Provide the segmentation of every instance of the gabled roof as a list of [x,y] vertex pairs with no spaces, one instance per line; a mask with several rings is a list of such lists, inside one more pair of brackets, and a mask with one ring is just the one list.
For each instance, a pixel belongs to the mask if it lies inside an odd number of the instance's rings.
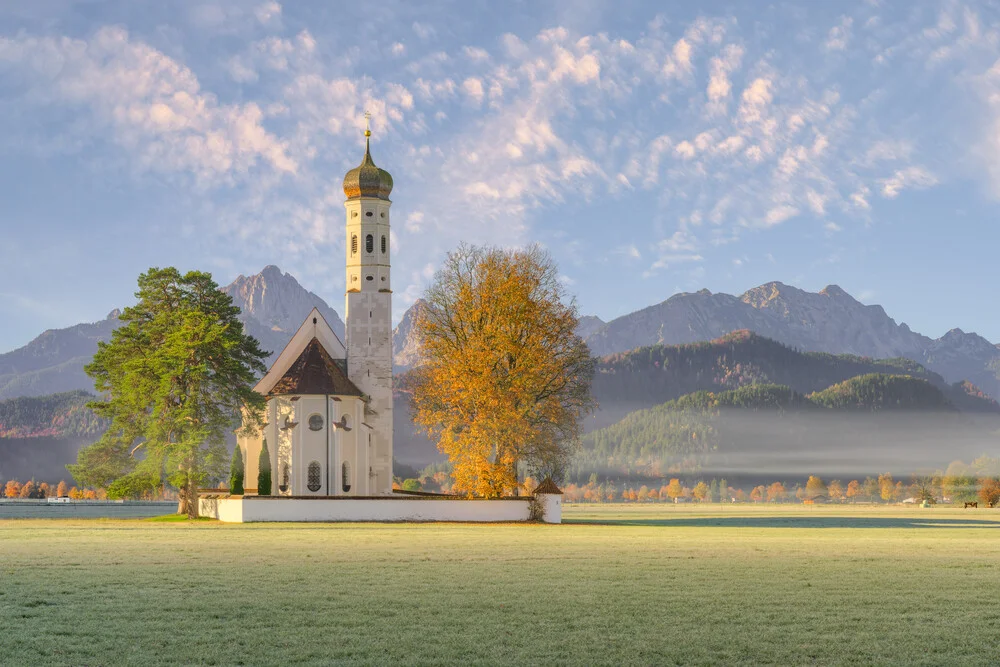
[[324,394],[361,396],[362,392],[351,382],[342,368],[327,352],[318,339],[314,337],[285,373],[268,392],[268,396],[283,394]]
[[254,389],[261,394],[270,395],[274,387],[285,375],[313,340],[318,340],[320,345],[331,359],[346,359],[346,349],[317,308],[314,308],[293,336],[262,379],[255,385]]
[[562,495],[562,491],[557,486],[550,477],[546,477],[533,492],[533,495],[546,494],[558,494]]

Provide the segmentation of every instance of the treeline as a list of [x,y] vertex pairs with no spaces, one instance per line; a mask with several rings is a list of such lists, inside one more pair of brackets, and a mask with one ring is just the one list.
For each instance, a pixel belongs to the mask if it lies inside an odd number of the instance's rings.
[[3,497],[10,499],[32,499],[63,498],[93,500],[104,500],[108,498],[107,490],[100,488],[79,488],[75,486],[70,487],[64,480],[53,486],[46,482],[38,482],[31,480],[22,483],[17,480],[8,480],[3,488]]
[[21,397],[0,401],[0,438],[70,437],[99,437],[106,429],[108,424],[97,416],[85,405],[95,397],[85,391],[72,391],[44,396],[30,397]]
[[[835,479],[827,483],[819,476],[810,476],[804,482],[791,485],[781,481],[745,487],[729,485],[725,479],[697,480],[682,482],[681,478],[664,479],[662,484],[635,484],[608,479],[602,480],[594,473],[585,484],[569,483],[562,488],[565,502],[633,502],[774,503],[795,502],[809,504],[833,502],[899,503],[904,502],[935,504],[941,502],[954,503],[981,502],[990,507],[1000,504],[1000,460],[984,457],[970,466],[955,461],[947,472],[926,476],[913,475],[907,483],[896,479],[889,473],[843,482]],[[983,473],[984,467],[993,474]]]

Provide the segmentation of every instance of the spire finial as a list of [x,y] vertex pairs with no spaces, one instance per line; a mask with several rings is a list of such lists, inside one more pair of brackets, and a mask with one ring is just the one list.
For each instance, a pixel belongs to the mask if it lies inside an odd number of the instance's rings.
[[365,110],[364,114],[366,121],[366,128],[364,133],[366,137],[371,137],[370,122],[371,114],[369,110]]

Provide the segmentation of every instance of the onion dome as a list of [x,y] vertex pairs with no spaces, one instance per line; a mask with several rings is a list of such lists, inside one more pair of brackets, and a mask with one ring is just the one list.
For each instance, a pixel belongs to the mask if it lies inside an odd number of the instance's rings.
[[370,130],[366,129],[365,133],[366,139],[366,150],[362,164],[346,173],[343,183],[343,190],[348,199],[363,197],[370,197],[388,200],[393,186],[393,179],[389,173],[375,165],[370,154]]

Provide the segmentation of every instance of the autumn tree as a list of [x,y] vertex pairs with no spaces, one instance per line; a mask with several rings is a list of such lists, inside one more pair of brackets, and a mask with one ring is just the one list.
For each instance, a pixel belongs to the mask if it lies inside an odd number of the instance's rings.
[[700,502],[704,502],[710,495],[709,485],[702,481],[695,485],[692,491],[693,497]]
[[5,486],[4,495],[8,498],[18,498],[20,494],[21,488],[21,484],[16,480],[8,480]]
[[848,485],[846,493],[846,497],[853,500],[861,493],[861,487],[860,483],[856,480],[852,480]]
[[782,483],[778,482],[775,482],[767,488],[767,500],[771,502],[784,500],[787,494],[786,489]]
[[162,479],[179,489],[183,507],[190,518],[198,516],[198,485],[224,476],[227,456],[224,440],[243,414],[244,430],[252,432],[262,424],[264,397],[251,388],[258,374],[266,371],[262,361],[267,356],[254,338],[246,334],[231,297],[220,290],[208,273],[193,271],[182,275],[176,268],[152,268],[138,278],[137,304],[124,310],[109,342],[100,342],[93,360],[85,369],[103,398],[88,405],[94,412],[112,424],[101,440],[81,451],[77,465],[69,467],[74,477],[85,486],[108,486],[109,492],[134,493],[143,488],[162,486]]
[[671,500],[676,503],[678,499],[683,495],[683,488],[678,478],[672,478],[665,488],[666,494]]
[[818,496],[827,495],[828,489],[826,485],[819,476],[810,476],[806,482],[805,491],[805,498],[814,498]]
[[895,495],[895,485],[891,473],[885,473],[880,475],[879,474],[878,483],[880,496],[883,501],[889,501],[893,499]]
[[414,328],[423,358],[410,383],[415,423],[438,441],[439,448],[453,463],[454,489],[470,495],[497,497],[517,488],[518,468],[523,465],[535,478],[560,477],[580,436],[580,419],[594,407],[589,389],[595,363],[586,345],[575,333],[578,321],[576,303],[567,296],[551,256],[536,246],[521,251],[463,245],[449,255],[424,296],[426,306],[418,311]]
[[59,482],[56,491],[56,497],[66,497],[68,492],[68,487],[65,481],[63,480]]
[[832,480],[827,487],[830,498],[838,501],[842,500],[844,496],[844,490],[842,484],[839,480]]
[[765,487],[761,485],[753,488],[750,495],[750,499],[754,502],[760,502],[764,497],[766,493]]
[[978,497],[983,503],[990,507],[994,507],[1000,500],[1000,480],[994,477],[984,478],[979,480],[979,484]]

